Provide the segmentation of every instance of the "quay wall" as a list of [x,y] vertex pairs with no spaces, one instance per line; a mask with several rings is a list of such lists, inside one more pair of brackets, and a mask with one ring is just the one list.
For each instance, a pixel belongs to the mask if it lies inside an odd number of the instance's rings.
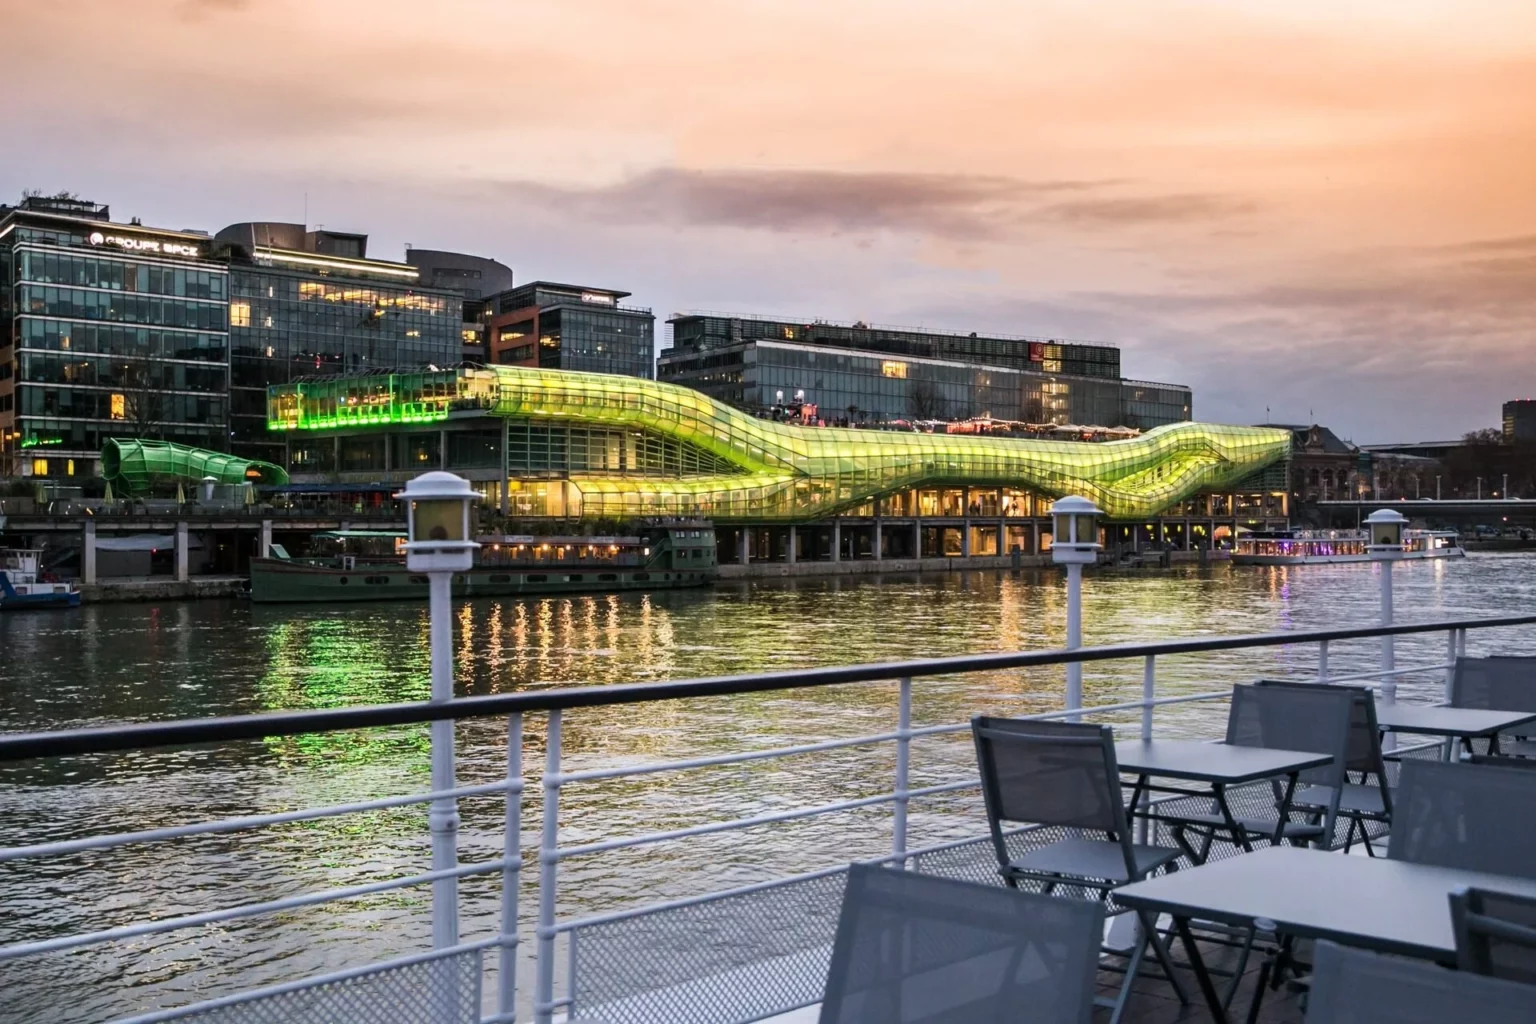
[[246,578],[239,576],[199,576],[183,580],[167,577],[115,578],[102,580],[81,587],[82,603],[98,603],[231,598],[240,596],[244,590]]
[[[758,561],[747,564],[722,564],[717,568],[721,580],[760,578],[865,575],[888,573],[945,572],[1015,568],[1012,555],[995,556],[944,557],[913,559],[865,559],[832,561],[828,560],[785,562]],[[1021,555],[1018,564],[1020,568],[1052,566],[1051,556],[1047,553],[1038,555]],[[1173,564],[1196,564],[1202,561],[1200,551],[1172,551],[1168,553]],[[1224,561],[1230,559],[1229,551],[1205,551],[1206,561]],[[1153,568],[1152,560],[1144,558],[1141,568]],[[1112,563],[1104,562],[1105,567],[1113,567]]]

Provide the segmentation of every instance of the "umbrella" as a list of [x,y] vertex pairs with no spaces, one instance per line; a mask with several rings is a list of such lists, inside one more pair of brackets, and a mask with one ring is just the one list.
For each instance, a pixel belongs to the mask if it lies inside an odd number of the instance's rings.
[[181,483],[178,483],[176,495],[176,501],[178,505],[183,505],[186,503],[186,499],[183,487]]
[[248,480],[244,486],[244,504],[248,506],[255,504],[255,496],[254,487]]
[[40,480],[36,482],[35,491],[35,501],[40,505],[47,503],[46,491],[44,483]]
[[103,497],[104,502],[111,504],[114,500],[114,496],[112,487],[110,481],[108,481],[105,486]]

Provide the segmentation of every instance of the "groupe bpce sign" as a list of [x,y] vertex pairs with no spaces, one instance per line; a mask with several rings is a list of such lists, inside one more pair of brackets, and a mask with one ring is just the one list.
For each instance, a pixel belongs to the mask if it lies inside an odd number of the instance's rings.
[[151,239],[97,232],[91,232],[88,237],[89,243],[94,246],[109,246],[134,251],[160,255],[197,258],[203,254],[200,245],[172,241]]

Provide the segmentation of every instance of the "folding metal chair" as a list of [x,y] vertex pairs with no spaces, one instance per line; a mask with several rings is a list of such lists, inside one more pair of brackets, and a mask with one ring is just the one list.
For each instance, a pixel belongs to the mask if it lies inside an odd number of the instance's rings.
[[1536,879],[1536,772],[1497,766],[1407,759],[1402,762],[1387,856],[1392,859]]
[[[1450,706],[1488,710],[1517,711],[1536,711],[1536,657],[1500,655],[1480,658],[1458,657],[1452,675],[1450,698]],[[1536,757],[1536,741],[1525,737],[1536,733],[1536,726],[1525,726],[1499,735],[1497,753],[1505,756]],[[1475,752],[1472,743],[1467,741],[1467,752]]]
[[[1461,888],[1450,894],[1450,907],[1455,930],[1459,966],[1463,970],[1526,984],[1536,984],[1536,898],[1476,888]],[[1536,1017],[1536,1004],[1531,1013]]]
[[1447,969],[1431,964],[1395,958],[1318,942],[1305,1024],[1445,1024],[1449,1021],[1475,1022],[1479,1024],[1522,1024],[1531,1020],[1536,1004],[1531,988],[1516,983]]
[[1098,902],[1019,892],[896,869],[855,864],[850,867],[819,1019],[824,1024],[1011,1024],[1022,1019],[1081,1024],[1091,1021],[1104,911]]
[[[1012,888],[1024,883],[1038,884],[1047,895],[1063,884],[1096,892],[1105,901],[1114,888],[1141,880],[1159,870],[1174,870],[1180,849],[1132,843],[1111,729],[1102,725],[977,717],[972,724],[989,824],[1002,878]],[[1108,1004],[1113,1008],[1111,1023],[1119,1022],[1149,944],[1183,1003],[1189,1000],[1152,920],[1138,912],[1141,936],[1127,962],[1125,979],[1117,998]],[[1007,847],[1002,827],[1008,822],[1060,827],[1068,833],[1063,838],[1015,858]]]
[[[1345,779],[1339,792],[1338,813],[1351,822],[1344,841],[1344,852],[1350,852],[1357,833],[1369,856],[1375,856],[1367,823],[1374,822],[1391,827],[1392,801],[1377,719],[1374,693],[1369,687],[1259,679],[1258,686],[1309,689],[1325,688],[1351,693],[1353,700]],[[1299,788],[1293,799],[1293,805],[1311,808],[1326,808],[1331,794],[1325,787],[1307,785]],[[1324,838],[1327,845],[1332,846],[1336,840],[1330,835]]]

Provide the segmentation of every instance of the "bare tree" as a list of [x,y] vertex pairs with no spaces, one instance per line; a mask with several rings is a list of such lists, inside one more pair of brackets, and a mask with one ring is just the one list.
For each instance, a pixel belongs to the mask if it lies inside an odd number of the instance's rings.
[[135,362],[127,365],[124,372],[123,407],[121,416],[132,437],[157,439],[165,416],[164,396],[161,391],[158,376],[153,365]]
[[918,380],[909,382],[907,398],[908,412],[911,417],[918,420],[934,420],[947,418],[948,410],[948,403],[938,388],[930,382]]

